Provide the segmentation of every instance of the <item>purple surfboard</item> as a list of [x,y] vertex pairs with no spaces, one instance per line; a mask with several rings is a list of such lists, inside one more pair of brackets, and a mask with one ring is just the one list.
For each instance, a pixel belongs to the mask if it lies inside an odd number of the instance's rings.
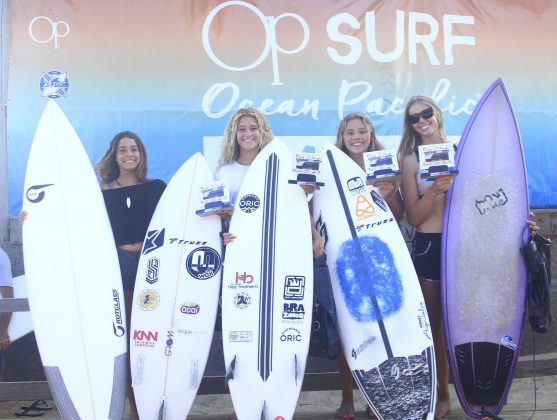
[[465,412],[471,417],[480,417],[483,410],[496,414],[501,411],[512,382],[519,353],[524,321],[527,274],[520,248],[528,232],[525,228],[529,213],[527,182],[523,151],[518,127],[507,92],[501,79],[497,79],[483,95],[470,118],[460,141],[455,159],[459,173],[447,194],[443,230],[441,287],[446,341],[450,367],[458,397]]

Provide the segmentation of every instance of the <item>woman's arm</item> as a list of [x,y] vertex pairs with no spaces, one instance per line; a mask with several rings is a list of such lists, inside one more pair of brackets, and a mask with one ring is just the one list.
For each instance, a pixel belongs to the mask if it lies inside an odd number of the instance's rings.
[[379,190],[382,196],[387,203],[396,220],[399,221],[403,218],[404,214],[404,207],[401,195],[400,190],[395,182],[387,181],[378,181],[374,184]]
[[418,162],[415,156],[411,154],[403,158],[402,165],[402,200],[408,222],[414,227],[418,227],[428,219],[432,213],[436,204],[436,198],[447,191],[452,182],[453,176],[441,176],[435,179],[435,182],[427,189],[422,197],[419,196],[419,191],[416,179],[416,174],[418,170]]

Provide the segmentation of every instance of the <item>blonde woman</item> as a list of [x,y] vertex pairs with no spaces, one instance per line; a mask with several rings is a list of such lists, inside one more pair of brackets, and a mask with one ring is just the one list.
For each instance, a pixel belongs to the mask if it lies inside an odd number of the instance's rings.
[[[365,166],[363,154],[371,151],[384,150],[384,146],[377,140],[375,129],[371,121],[365,114],[358,112],[352,112],[344,117],[340,123],[337,131],[336,146],[346,154],[365,171]],[[355,415],[353,396],[352,375],[343,352],[337,359],[341,381],[342,393],[341,403],[335,414],[337,418],[348,420],[354,419]],[[404,212],[402,200],[397,183],[390,181],[378,181],[374,184],[379,190],[397,220],[402,219]],[[323,247],[322,240],[314,241],[314,254],[316,258],[323,254]],[[375,414],[366,406],[366,415],[370,418],[375,418]],[[315,248],[316,244],[319,248]]]
[[[241,108],[232,115],[225,130],[222,142],[220,159],[215,175],[215,179],[226,182],[229,188],[231,204],[234,207],[240,187],[247,171],[261,149],[274,138],[271,128],[266,119],[259,110],[252,108]],[[228,231],[232,209],[218,212],[223,222],[223,239],[225,246],[236,237]]]
[[405,109],[404,128],[398,154],[402,172],[402,194],[408,222],[417,229],[412,248],[412,259],[419,279],[427,309],[432,331],[436,358],[438,395],[435,418],[442,418],[450,413],[451,407],[448,380],[450,376],[444,338],[442,320],[440,286],[441,242],[441,236],[446,192],[452,183],[453,175],[441,176],[431,180],[422,179],[419,173],[418,146],[448,142],[443,126],[443,113],[433,99],[423,96],[413,96],[408,102]]

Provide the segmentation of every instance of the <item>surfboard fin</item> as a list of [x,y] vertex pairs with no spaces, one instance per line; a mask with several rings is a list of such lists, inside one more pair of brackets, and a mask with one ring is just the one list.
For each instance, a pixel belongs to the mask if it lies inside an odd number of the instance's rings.
[[266,401],[263,402],[263,403],[261,415],[261,420],[265,420],[265,415]]
[[142,380],[143,369],[144,363],[144,355],[141,355],[137,358],[136,363],[134,369],[133,381],[133,385],[137,385],[141,384]]
[[235,355],[233,359],[227,368],[225,376],[225,385],[227,385],[229,380],[234,379],[234,373],[236,362],[236,356]]
[[197,359],[192,361],[191,372],[192,373],[190,387],[192,390],[197,388],[198,380],[198,363]]
[[161,400],[160,406],[159,409],[158,420],[165,420],[166,418],[166,396],[163,396]]

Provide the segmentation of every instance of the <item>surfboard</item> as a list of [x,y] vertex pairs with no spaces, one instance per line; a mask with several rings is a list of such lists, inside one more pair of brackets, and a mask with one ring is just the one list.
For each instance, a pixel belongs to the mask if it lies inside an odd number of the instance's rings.
[[200,187],[213,181],[213,177],[204,157],[197,152],[183,164],[170,181],[159,201],[150,223],[140,258],[134,293],[131,321],[130,354],[133,387],[139,416],[143,419],[183,419],[187,417],[201,381],[212,341],[219,297],[222,242],[219,235],[221,228],[220,218],[216,215],[201,217],[195,214],[201,205]]
[[288,183],[292,173],[292,153],[280,139],[276,138],[261,150],[248,171],[239,192],[229,230],[238,237],[227,246],[222,285],[222,327],[224,358],[227,369],[226,378],[237,417],[241,419],[291,419],[296,407],[304,375],[310,335],[312,308],[313,274],[311,230],[308,206],[303,190],[297,185]]
[[43,112],[31,146],[24,184],[23,209],[29,214],[22,228],[23,251],[29,302],[37,343],[47,379],[60,413],[65,418],[104,419],[122,419],[125,397],[126,361],[126,325],[119,265],[113,236],[100,188],[88,157],[73,127],[55,101],[50,99]]
[[[14,342],[25,335],[33,331],[33,327],[31,315],[30,311],[20,311],[16,312],[13,312],[7,331],[11,341]],[[25,275],[21,275],[13,278],[13,292],[14,298],[27,298],[27,290],[25,282]]]
[[388,206],[375,188],[366,185],[366,174],[355,162],[333,145],[325,144],[323,150],[324,156],[323,180],[326,186],[314,193],[313,216],[317,230],[325,239],[325,247],[344,353],[355,380],[366,401],[379,419],[432,419],[436,400],[435,364],[432,337],[425,305],[417,277],[406,245],[397,223]]
[[459,144],[455,160],[459,173],[447,194],[442,237],[442,274],[441,281],[445,331],[449,361],[457,394],[463,408],[468,415],[477,417],[483,406],[495,415],[501,411],[510,387],[519,354],[524,321],[527,273],[519,248],[529,232],[524,230],[529,214],[527,182],[523,152],[518,128],[507,91],[501,79],[497,79],[485,92],[470,117]]

